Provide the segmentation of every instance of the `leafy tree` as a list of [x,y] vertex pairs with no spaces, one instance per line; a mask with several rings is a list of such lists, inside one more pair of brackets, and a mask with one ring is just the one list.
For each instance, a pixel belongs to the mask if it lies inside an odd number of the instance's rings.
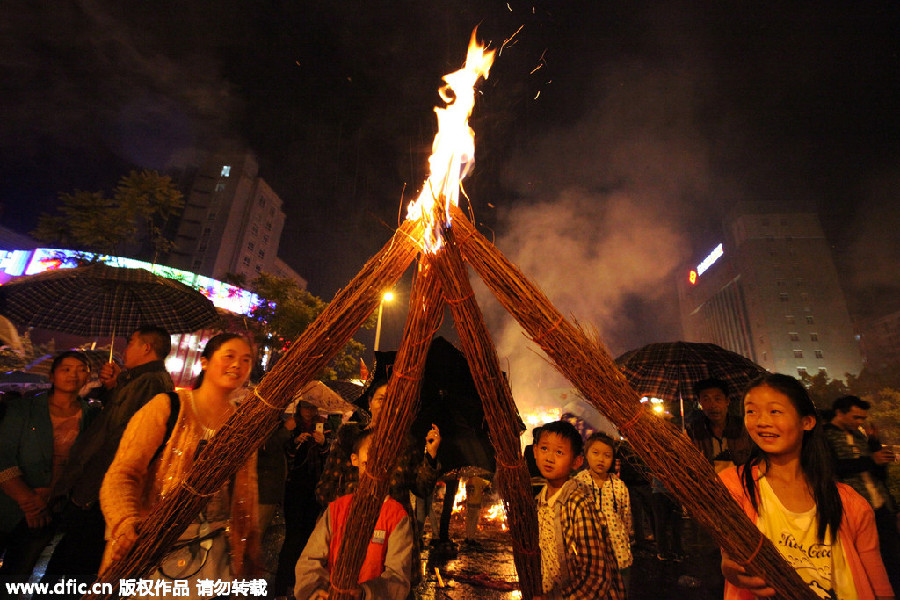
[[121,178],[111,198],[101,191],[89,192],[78,190],[72,193],[61,193],[58,215],[42,214],[32,235],[41,240],[82,251],[110,255],[126,255],[126,248],[135,248],[135,255],[144,250],[157,262],[160,254],[173,250],[175,244],[165,236],[165,229],[171,219],[179,214],[184,205],[183,196],[170,178],[153,171],[133,171]]
[[834,400],[849,393],[848,389],[842,380],[835,379],[831,379],[824,373],[820,372],[813,376],[803,375],[802,380],[808,391],[816,407],[821,411],[829,411]]
[[[259,326],[257,337],[260,348],[269,354],[269,364],[273,365],[288,349],[293,342],[315,319],[323,311],[327,304],[319,298],[302,289],[292,279],[280,277],[264,272],[256,278],[250,288],[263,299],[263,303],[255,309],[252,316]],[[363,344],[351,339],[341,350],[332,362],[318,377],[323,380],[344,379],[355,377],[359,373],[360,358],[365,348]],[[371,317],[365,326],[371,328],[373,319]]]

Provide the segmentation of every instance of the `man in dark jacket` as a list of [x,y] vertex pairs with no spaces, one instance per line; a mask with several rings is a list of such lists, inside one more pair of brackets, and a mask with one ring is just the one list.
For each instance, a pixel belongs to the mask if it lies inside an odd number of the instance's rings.
[[73,446],[66,469],[52,491],[65,533],[57,545],[42,581],[52,584],[63,577],[75,577],[88,583],[96,577],[105,547],[105,523],[98,500],[99,489],[118,448],[119,443],[130,418],[154,396],[174,390],[174,384],[163,363],[171,349],[171,337],[165,329],[154,326],[143,326],[132,334],[123,355],[124,371],[113,361],[104,365],[99,375],[104,388],[101,396],[103,410]]
[[750,439],[741,418],[729,413],[728,386],[723,380],[712,378],[697,382],[694,390],[702,412],[686,429],[691,440],[718,472],[731,466],[744,464],[749,457]]

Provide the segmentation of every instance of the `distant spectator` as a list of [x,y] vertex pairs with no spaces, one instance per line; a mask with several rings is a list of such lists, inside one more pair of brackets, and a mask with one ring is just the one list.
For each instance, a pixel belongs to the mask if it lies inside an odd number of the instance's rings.
[[2,581],[27,581],[41,552],[56,532],[48,504],[51,488],[66,466],[73,443],[89,424],[95,412],[84,399],[76,395],[89,379],[90,365],[83,352],[67,351],[59,354],[52,361],[50,371],[51,390],[9,400],[5,417],[0,422],[0,535],[7,552],[0,571]]
[[724,381],[713,378],[700,381],[695,385],[694,392],[700,405],[701,414],[685,428],[694,444],[714,467],[719,472],[731,466],[744,464],[749,457],[750,447],[750,439],[741,418],[729,413],[728,385]]
[[289,467],[284,494],[285,537],[278,560],[278,568],[272,590],[275,596],[287,595],[294,587],[294,574],[296,563],[314,528],[322,509],[316,498],[316,486],[322,474],[333,432],[325,429],[327,420],[319,415],[316,406],[304,400],[299,400],[294,415],[288,416],[287,427],[292,431],[287,444]]
[[868,438],[863,428],[868,415],[869,403],[856,396],[847,395],[835,400],[832,406],[834,415],[830,423],[825,425],[824,430],[835,459],[837,480],[849,485],[867,500],[874,510],[882,558],[895,590],[900,589],[900,538],[895,507],[883,480],[879,476],[878,468],[894,460],[892,452],[885,448],[872,452]]

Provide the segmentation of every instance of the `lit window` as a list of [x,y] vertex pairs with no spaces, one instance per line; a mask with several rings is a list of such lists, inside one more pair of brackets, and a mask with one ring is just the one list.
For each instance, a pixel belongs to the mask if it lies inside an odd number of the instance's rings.
[[791,342],[792,341],[799,341],[800,337],[799,338],[799,333],[795,332],[790,332],[789,334]]
[[815,350],[814,353],[815,353],[815,357],[820,359],[823,358],[823,352],[820,350]]
[[795,349],[793,352],[794,358],[803,358],[803,352],[804,351]]
[[811,333],[810,336],[810,341],[815,342],[819,341],[818,340],[818,334],[816,333]]
[[228,165],[224,165],[222,168],[220,176],[223,177],[229,177],[230,175],[230,168],[232,168]]

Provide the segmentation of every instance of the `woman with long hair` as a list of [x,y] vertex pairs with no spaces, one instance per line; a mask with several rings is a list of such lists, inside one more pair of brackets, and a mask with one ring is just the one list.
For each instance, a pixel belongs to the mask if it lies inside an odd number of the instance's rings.
[[[136,541],[142,520],[162,497],[181,483],[208,441],[236,410],[239,392],[247,383],[256,356],[250,342],[238,334],[224,333],[210,339],[201,356],[202,371],[192,390],[178,390],[176,398],[164,393],[156,396],[131,418],[100,492],[100,501],[107,523],[107,545],[101,572],[123,557]],[[255,453],[231,480],[217,491],[154,574],[156,579],[181,580],[248,578],[256,574],[260,566],[256,457]],[[170,417],[176,409],[177,417],[170,429]]]
[[[795,378],[781,374],[765,374],[751,383],[744,397],[744,422],[753,442],[750,458],[746,465],[727,469],[719,475],[746,513],[819,597],[862,600],[887,599],[894,596],[881,560],[873,512],[868,503],[848,486],[835,482],[831,456],[816,409],[804,386]],[[774,595],[763,578],[748,576],[744,568],[723,553],[722,571],[726,578],[725,598],[730,600]]]

